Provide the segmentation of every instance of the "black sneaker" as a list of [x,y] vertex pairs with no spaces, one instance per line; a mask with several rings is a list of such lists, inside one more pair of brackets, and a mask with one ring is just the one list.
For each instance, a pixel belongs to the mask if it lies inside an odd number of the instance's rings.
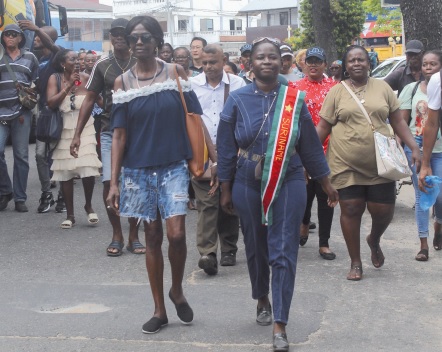
[[58,213],[67,212],[65,202],[63,196],[60,194],[59,193],[56,203],[57,203],[55,209],[56,212]]
[[234,266],[236,263],[236,254],[231,252],[224,252],[226,253],[221,253],[220,265],[223,266]]
[[55,203],[52,193],[43,192],[39,201],[40,203],[39,207],[38,208],[38,213],[45,213],[49,211],[50,207],[54,205]]
[[0,211],[4,210],[7,206],[9,202],[13,197],[12,193],[5,195],[0,195]]

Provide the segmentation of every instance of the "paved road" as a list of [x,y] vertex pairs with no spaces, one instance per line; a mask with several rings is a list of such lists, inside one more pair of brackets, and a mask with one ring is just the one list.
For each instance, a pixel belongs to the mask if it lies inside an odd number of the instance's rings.
[[[179,323],[172,304],[167,302],[169,325],[156,335],[142,335],[140,326],[151,317],[153,308],[143,257],[124,252],[121,257],[112,258],[105,256],[105,249],[110,240],[111,226],[107,223],[101,199],[102,185],[97,179],[94,205],[101,221],[96,227],[89,227],[82,206],[84,200],[80,181],[75,186],[76,226],[71,230],[58,229],[64,215],[52,211],[47,214],[36,214],[37,204],[40,193],[32,146],[28,205],[31,211],[26,214],[15,213],[12,202],[0,215],[0,351],[196,351],[232,352],[237,351],[271,351],[272,328],[255,325],[255,303],[251,298],[243,243],[240,244],[237,267],[221,268],[217,276],[209,277],[197,267],[198,255],[195,245],[196,212],[190,212],[187,220],[188,258],[185,273],[185,293],[195,312],[193,326],[184,326]],[[344,280],[350,264],[339,224],[339,208],[335,214],[331,243],[338,259],[330,262],[319,258],[317,244],[317,231],[313,231],[305,247],[300,249],[298,272],[289,325],[287,329],[292,351],[442,351],[442,253],[430,249],[430,262],[422,263],[413,260],[419,246],[414,222],[412,186],[405,186],[399,195],[395,217],[382,242],[386,260],[383,268],[375,269],[371,264],[368,246],[363,242],[364,279],[358,283]],[[170,265],[165,265],[165,291],[170,287]],[[370,219],[365,215],[362,228],[363,235],[369,233]],[[11,150],[8,146],[7,159],[11,166]],[[167,254],[167,242],[163,251]]]

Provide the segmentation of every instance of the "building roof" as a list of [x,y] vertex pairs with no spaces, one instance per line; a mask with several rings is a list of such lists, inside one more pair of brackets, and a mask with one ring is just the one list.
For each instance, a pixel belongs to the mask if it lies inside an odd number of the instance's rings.
[[298,6],[298,0],[292,0],[290,1],[286,0],[254,0],[239,10],[238,15],[244,15],[247,13],[250,15],[258,14],[265,11],[282,9],[297,8]]
[[103,12],[112,12],[112,6],[104,5],[99,3],[98,0],[49,0],[48,2],[52,5],[61,6],[65,7],[69,11],[89,11],[98,12],[96,11]]

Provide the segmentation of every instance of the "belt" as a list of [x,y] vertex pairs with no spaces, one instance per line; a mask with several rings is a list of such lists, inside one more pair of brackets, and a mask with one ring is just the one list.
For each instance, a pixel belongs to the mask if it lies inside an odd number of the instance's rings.
[[264,155],[254,154],[250,151],[245,150],[240,148],[239,151],[239,157],[243,157],[250,160],[255,161],[260,161],[264,156],[265,158],[265,153]]
[[[265,152],[263,155],[255,154],[254,154],[250,151],[245,150],[240,148],[239,151],[239,157],[243,157],[250,160],[255,161],[259,161],[266,156]],[[290,156],[290,157],[296,154],[296,148],[293,148],[293,150]]]

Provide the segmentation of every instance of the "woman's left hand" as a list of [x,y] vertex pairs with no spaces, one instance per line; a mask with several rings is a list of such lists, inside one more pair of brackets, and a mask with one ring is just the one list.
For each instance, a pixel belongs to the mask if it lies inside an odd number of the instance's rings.
[[416,147],[412,149],[411,162],[412,160],[412,166],[415,166],[416,174],[419,174],[421,166],[422,158],[422,156],[420,150],[416,144]]
[[331,207],[335,207],[338,204],[339,200],[339,195],[337,191],[331,184],[329,178],[326,176],[320,180],[319,181],[324,191],[328,196],[327,204]]

